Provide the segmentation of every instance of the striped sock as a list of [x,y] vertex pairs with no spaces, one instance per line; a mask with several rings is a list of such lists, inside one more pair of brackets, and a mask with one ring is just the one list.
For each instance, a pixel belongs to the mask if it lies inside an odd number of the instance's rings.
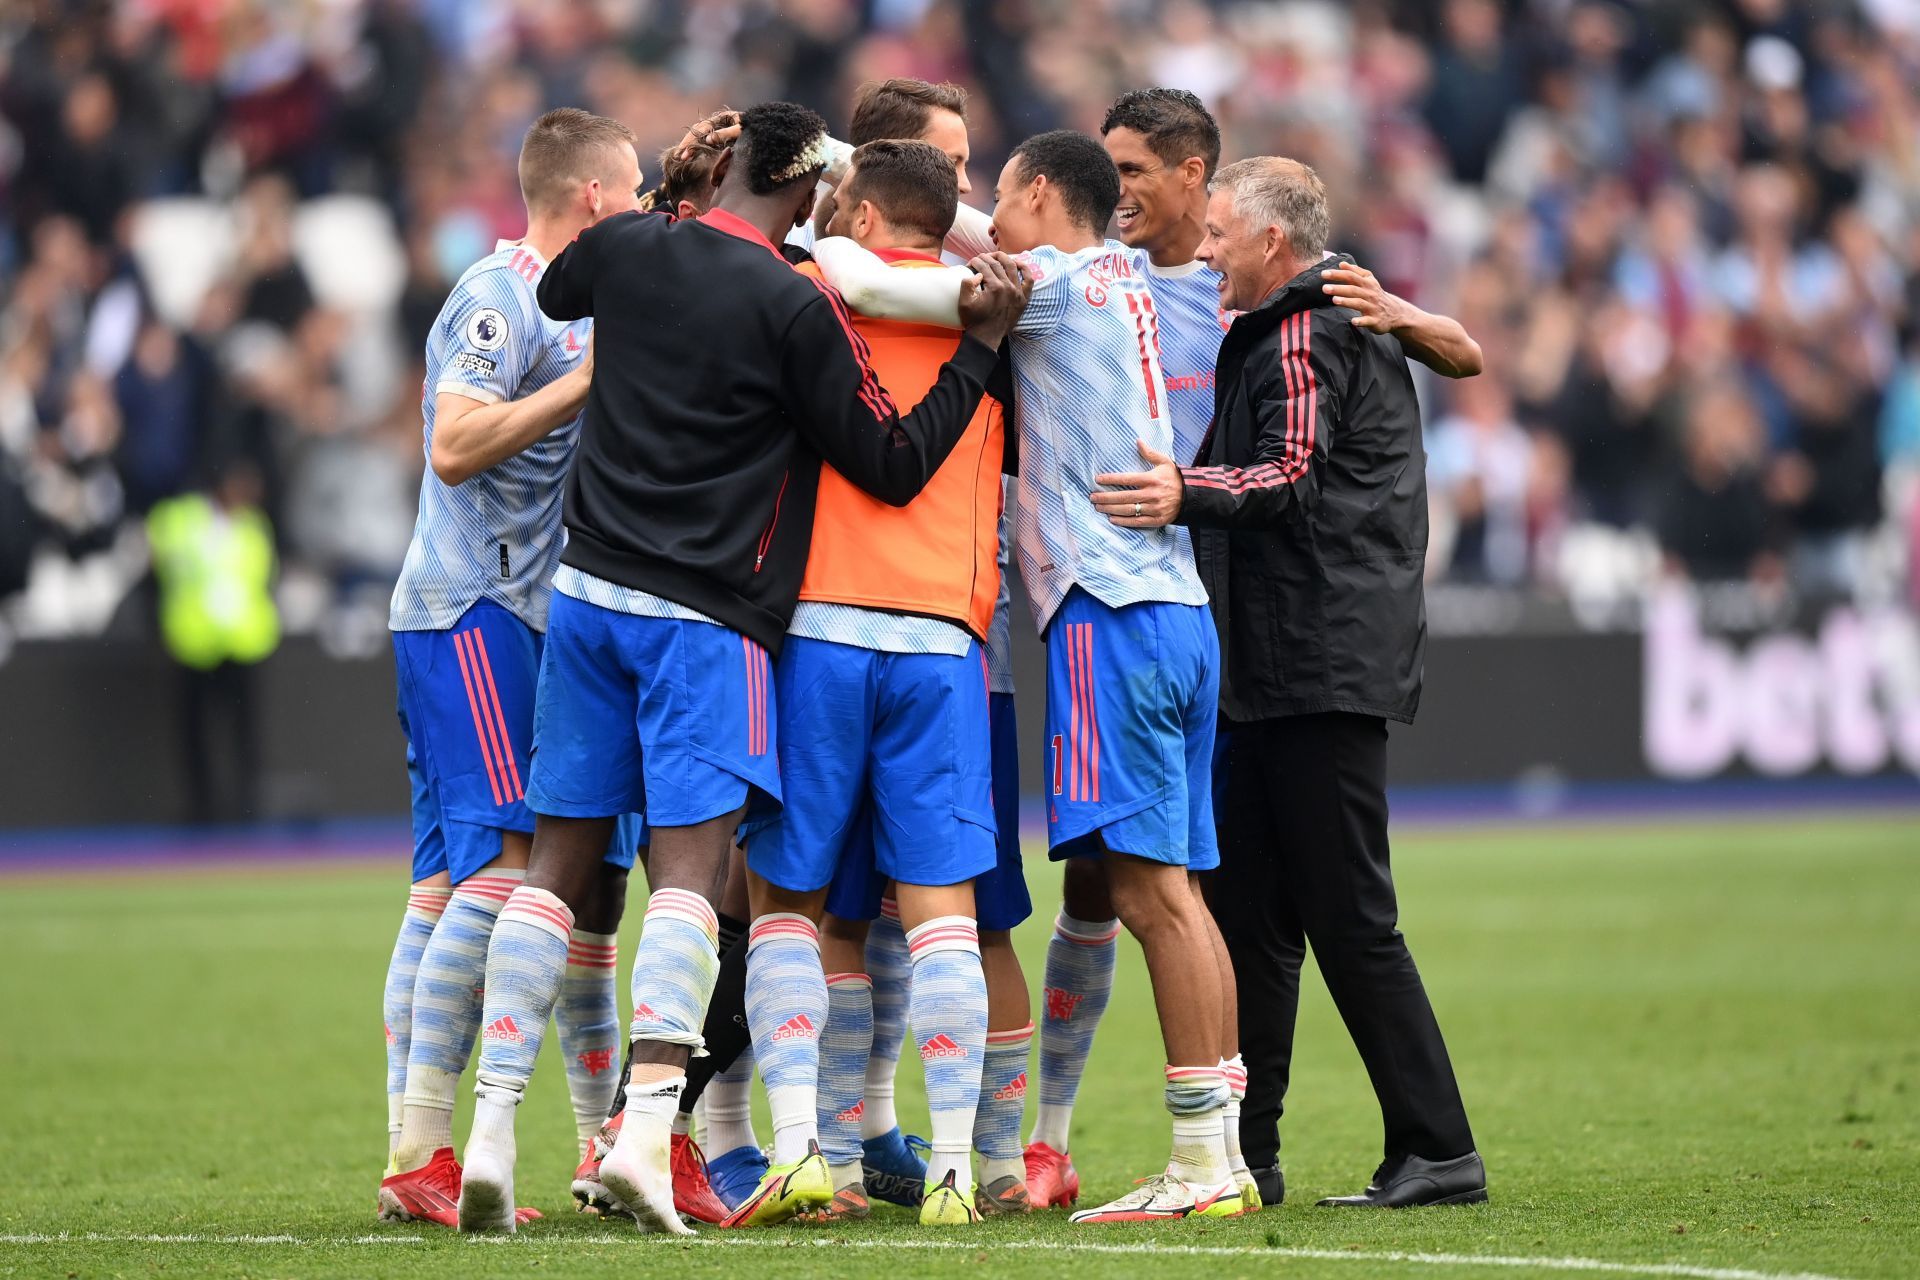
[[850,1165],[858,1177],[862,1155],[862,1136],[859,1125],[863,1110],[862,1096],[873,1037],[872,982],[866,974],[842,973],[826,976],[828,1018],[819,1043],[818,1126],[822,1149],[839,1182]]
[[744,1147],[759,1147],[759,1141],[752,1124],[751,1090],[755,1059],[750,1043],[728,1068],[713,1077],[701,1099],[700,1135],[703,1146],[711,1153],[716,1155]]
[[423,1166],[437,1149],[452,1145],[451,1124],[459,1078],[471,1056],[479,1025],[489,943],[499,913],[525,878],[523,868],[493,868],[468,878],[454,889],[445,912],[423,954],[414,994],[414,1029],[408,1063],[403,1132],[393,1157],[396,1169],[409,1170]]
[[1236,1179],[1244,1183],[1251,1180],[1250,1172],[1241,1148],[1239,1128],[1242,1106],[1246,1091],[1247,1076],[1242,1056],[1238,1052],[1230,1058],[1223,1058],[1220,1064],[1223,1078],[1230,1094],[1222,1115],[1223,1141],[1229,1165]]
[[617,957],[617,934],[591,933],[575,929],[570,936],[568,960],[554,1017],[565,1059],[570,1098],[576,1118],[577,1133],[583,1146],[591,1141],[605,1121],[614,1094],[620,1083],[621,1036],[615,984]]
[[417,884],[410,887],[408,900],[389,965],[383,997],[383,1015],[386,1043],[389,1156],[397,1149],[403,1125],[403,1109],[412,1032],[414,994],[421,957],[436,926],[445,911],[451,889]]
[[701,1029],[718,972],[717,917],[712,907],[703,896],[685,889],[661,888],[650,894],[632,973],[633,1016],[629,1038],[685,1046],[698,1053],[703,1047]]
[[1165,1103],[1173,1118],[1173,1144],[1167,1172],[1188,1182],[1212,1187],[1233,1178],[1224,1144],[1222,1118],[1230,1094],[1221,1069],[1217,1064],[1197,1067],[1166,1066]]
[[[553,892],[524,885],[514,891],[498,918],[488,950],[476,1093],[497,1103],[516,1104],[531,1077],[563,980],[573,920],[572,912]],[[478,1121],[468,1147],[482,1136]],[[489,1125],[488,1135],[504,1138]],[[488,1114],[498,1120],[498,1106]]]
[[913,967],[909,1015],[923,1064],[931,1124],[931,1149],[926,1176],[928,1188],[936,1187],[951,1171],[956,1189],[971,1201],[973,1184],[970,1154],[985,1055],[987,999],[975,921],[963,915],[932,918],[908,932],[907,939]]
[[1009,1174],[1024,1180],[1024,1164],[1020,1134],[1028,1083],[1029,1055],[1034,1028],[1031,1022],[1022,1028],[987,1033],[985,1059],[973,1132],[973,1146],[983,1159],[982,1179],[988,1185]]
[[746,1004],[756,1057],[767,1091],[774,1132],[774,1163],[787,1164],[806,1156],[808,1143],[818,1138],[816,1117],[820,1030],[828,1018],[828,1004],[816,925],[803,915],[775,912],[754,920],[749,935]]
[[881,915],[869,928],[865,954],[867,971],[872,980],[874,1036],[864,1084],[861,1129],[863,1138],[881,1137],[899,1127],[895,1107],[895,1078],[906,1032],[908,995],[911,979],[911,963],[895,900],[891,896],[881,899]]
[[1036,1122],[1029,1141],[1041,1142],[1064,1154],[1068,1149],[1071,1113],[1097,1027],[1110,996],[1117,954],[1118,920],[1101,923],[1079,921],[1061,912],[1047,951],[1043,982],[1043,1016],[1040,1029],[1039,1094]]

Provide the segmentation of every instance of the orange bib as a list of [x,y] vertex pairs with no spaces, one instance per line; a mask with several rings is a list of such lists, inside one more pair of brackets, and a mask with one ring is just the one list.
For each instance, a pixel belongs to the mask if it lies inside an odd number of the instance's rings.
[[[799,598],[951,620],[985,640],[999,591],[998,534],[1001,511],[1005,431],[1004,414],[999,403],[984,395],[963,437],[923,491],[906,507],[892,507],[866,494],[823,463],[809,556]],[[952,329],[854,316],[855,326],[871,348],[871,366],[903,413],[926,395],[955,347],[957,335]],[[883,253],[898,270],[940,266],[938,259],[889,251]],[[799,269],[819,275],[810,262]]]

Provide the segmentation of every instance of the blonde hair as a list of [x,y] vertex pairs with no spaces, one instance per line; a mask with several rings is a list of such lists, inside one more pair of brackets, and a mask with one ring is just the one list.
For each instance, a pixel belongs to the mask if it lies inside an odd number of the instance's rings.
[[1307,165],[1285,157],[1265,156],[1242,160],[1221,168],[1209,185],[1211,191],[1227,191],[1233,196],[1235,212],[1257,227],[1277,226],[1285,233],[1294,254],[1301,259],[1316,260],[1324,253],[1331,229],[1325,186],[1316,173]]
[[574,185],[595,177],[608,181],[616,171],[611,162],[619,146],[631,148],[636,137],[628,127],[618,121],[577,108],[560,108],[544,114],[529,128],[522,145],[518,167],[521,191],[529,210],[549,213],[564,204]]

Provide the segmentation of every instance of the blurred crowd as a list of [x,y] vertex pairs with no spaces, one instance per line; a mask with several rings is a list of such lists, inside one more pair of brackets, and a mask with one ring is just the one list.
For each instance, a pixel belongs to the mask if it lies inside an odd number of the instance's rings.
[[1222,120],[1226,157],[1285,152],[1317,166],[1335,197],[1337,241],[1419,305],[1456,313],[1486,348],[1488,374],[1460,384],[1425,385],[1436,578],[1574,597],[1634,596],[1665,574],[1808,598],[1916,599],[1920,524],[1920,7],[1907,0],[1220,0],[19,0],[0,15],[0,599],[15,631],[51,635],[133,625],[147,571],[146,516],[158,502],[243,477],[274,530],[287,626],[298,631],[358,618],[371,644],[410,531],[420,470],[420,356],[427,327],[457,274],[523,225],[513,162],[524,127],[547,106],[576,102],[633,125],[645,159],[713,106],[792,97],[843,124],[854,85],[890,74],[959,81],[973,92],[976,203],[1011,142],[1060,124],[1092,130],[1121,89],[1160,83],[1197,91]]

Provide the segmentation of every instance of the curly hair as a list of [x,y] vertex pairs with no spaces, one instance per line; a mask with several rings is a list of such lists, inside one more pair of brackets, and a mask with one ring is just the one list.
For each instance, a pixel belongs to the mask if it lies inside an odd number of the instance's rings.
[[719,159],[729,148],[730,144],[716,144],[709,139],[714,131],[734,122],[739,113],[724,107],[698,120],[689,129],[688,138],[664,148],[659,155],[660,180],[657,186],[641,197],[640,208],[650,210],[657,209],[673,213],[684,200],[703,211],[711,204],[713,192],[713,171]]
[[748,109],[741,114],[741,135],[736,145],[735,166],[739,166],[750,191],[756,195],[769,195],[802,182],[813,183],[826,166],[828,136],[826,122],[812,109],[790,102],[767,102]]

